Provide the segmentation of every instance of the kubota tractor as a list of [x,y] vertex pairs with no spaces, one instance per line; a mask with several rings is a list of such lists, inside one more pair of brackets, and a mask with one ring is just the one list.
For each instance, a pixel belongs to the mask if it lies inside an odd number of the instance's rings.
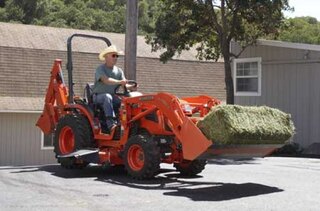
[[[89,84],[86,88],[86,96],[80,97],[74,94],[73,85],[73,69],[71,43],[74,37],[80,37],[104,40],[109,47],[111,45],[110,41],[103,37],[79,34],[74,34],[67,40],[68,58],[67,66],[68,72],[68,88],[65,84],[62,73],[62,60],[55,60],[52,69],[43,112],[37,122],[37,126],[46,134],[52,133],[54,137],[54,152],[59,163],[65,168],[79,168],[84,167],[90,163],[94,163],[109,166],[125,166],[128,174],[137,179],[151,178],[157,174],[161,163],[173,164],[181,174],[190,175],[195,175],[201,172],[206,164],[206,160],[199,157],[214,143],[205,137],[196,125],[197,121],[208,113],[212,107],[219,104],[219,100],[206,96],[187,97],[179,99],[170,93],[160,93],[144,95],[137,92],[130,92],[125,89],[121,91],[115,90],[116,94],[123,100],[117,114],[118,127],[110,134],[104,130],[102,109],[93,103]],[[213,149],[214,154],[231,154],[240,152],[238,148],[222,149]],[[264,153],[271,150],[265,148]]]

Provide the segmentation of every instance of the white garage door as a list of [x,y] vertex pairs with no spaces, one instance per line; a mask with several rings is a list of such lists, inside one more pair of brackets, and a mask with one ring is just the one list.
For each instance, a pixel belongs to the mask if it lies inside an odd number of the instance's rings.
[[0,112],[0,166],[9,165],[30,165],[49,164],[56,163],[52,147],[47,145],[50,145],[50,141],[43,141],[43,137],[42,133],[39,128],[36,127],[35,124],[40,114],[38,113],[16,113],[12,112],[8,113],[4,112]]

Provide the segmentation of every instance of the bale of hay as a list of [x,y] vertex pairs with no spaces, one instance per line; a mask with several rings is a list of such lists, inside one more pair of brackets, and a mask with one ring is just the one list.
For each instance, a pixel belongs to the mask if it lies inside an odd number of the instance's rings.
[[252,106],[226,105],[220,105],[213,108],[211,112],[198,122],[197,125],[207,138],[219,144],[282,144],[293,136],[295,128],[290,115],[276,109],[265,106],[256,107]]

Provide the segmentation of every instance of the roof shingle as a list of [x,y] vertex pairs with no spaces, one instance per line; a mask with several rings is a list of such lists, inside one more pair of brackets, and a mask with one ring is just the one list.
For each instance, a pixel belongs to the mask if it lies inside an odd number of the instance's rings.
[[[58,58],[62,60],[62,67],[66,84],[68,76],[65,66],[67,62],[66,43],[68,37],[75,33],[89,34],[107,37],[123,51],[125,40],[125,36],[121,34],[98,32],[83,30],[65,29],[39,26],[5,23],[0,23],[0,112],[9,111],[17,112],[40,111],[43,109],[44,99],[50,76],[50,72],[54,59]],[[137,50],[137,75],[136,79],[140,86],[139,90],[143,93],[169,92],[179,97],[205,94],[225,100],[223,63],[203,62],[197,61],[190,51],[182,54],[180,58],[164,64],[158,60],[160,53],[151,53],[151,47],[144,42],[144,38],[139,35]],[[94,42],[79,38],[74,40],[73,51],[77,51],[73,54],[73,62],[74,66],[73,79],[75,84],[74,91],[78,96],[82,96],[85,84],[93,82],[94,78],[94,71],[99,63],[98,54],[105,44],[100,41]],[[117,66],[123,68],[124,64],[124,57],[120,55]]]
[[40,111],[43,109],[44,103],[44,98],[34,97],[0,97],[0,112],[5,111]]
[[[66,51],[67,38],[76,33],[100,36],[108,38],[111,42],[117,46],[120,51],[125,52],[125,34],[121,34],[106,32],[100,32],[88,30],[83,30],[64,28],[58,28],[42,26],[8,23],[0,22],[0,35],[1,39],[0,46],[13,47],[36,49],[49,50]],[[73,43],[77,41],[77,45],[73,45],[73,51],[77,51],[91,53],[99,53],[103,44],[101,40],[84,39],[80,37],[73,39]],[[151,46],[145,43],[145,39],[144,36],[137,36],[137,57],[158,58],[162,51],[151,52]],[[194,48],[189,51],[185,51],[179,56],[174,57],[174,59],[183,60],[197,60],[195,56],[197,53]]]

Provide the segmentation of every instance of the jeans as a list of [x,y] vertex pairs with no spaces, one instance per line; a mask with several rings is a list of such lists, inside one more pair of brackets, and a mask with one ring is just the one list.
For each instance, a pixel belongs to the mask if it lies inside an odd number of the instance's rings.
[[121,103],[121,101],[119,97],[115,95],[107,93],[102,93],[100,94],[94,95],[93,99],[94,103],[96,103],[102,106],[106,117],[108,119],[116,117],[115,114],[114,107],[118,109]]

